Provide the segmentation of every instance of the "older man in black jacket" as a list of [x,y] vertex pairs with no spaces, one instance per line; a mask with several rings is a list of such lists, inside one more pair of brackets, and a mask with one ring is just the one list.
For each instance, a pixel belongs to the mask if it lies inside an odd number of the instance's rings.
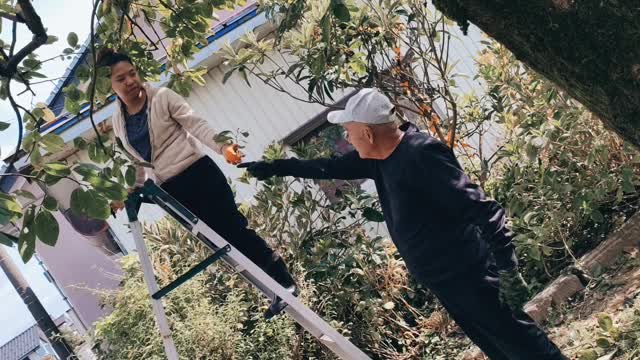
[[505,211],[496,201],[487,198],[481,188],[470,182],[449,147],[408,124],[398,128],[392,118],[394,107],[387,97],[375,89],[363,89],[348,101],[345,110],[331,112],[328,117],[331,123],[342,125],[355,150],[337,158],[308,160],[288,159],[269,162],[252,162],[239,165],[261,180],[274,176],[288,176],[319,179],[374,179],[389,232],[410,273],[434,293],[465,333],[493,360],[547,360],[566,359],[540,328],[521,309],[528,296],[528,289],[518,270],[512,239],[513,235],[505,226]]

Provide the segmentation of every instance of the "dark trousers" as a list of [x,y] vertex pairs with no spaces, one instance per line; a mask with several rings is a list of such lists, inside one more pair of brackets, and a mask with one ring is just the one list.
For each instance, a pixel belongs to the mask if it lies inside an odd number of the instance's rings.
[[218,234],[257,265],[263,269],[267,268],[276,261],[278,257],[263,239],[252,230],[247,228],[248,223],[246,218],[240,213],[236,205],[233,193],[224,175],[215,163],[209,157],[205,156],[197,161],[181,173],[160,186],[203,221]]
[[522,311],[517,313],[513,312],[506,305],[502,305],[499,299],[499,282],[494,265],[489,265],[456,276],[449,280],[436,284],[426,284],[438,298],[450,315],[472,341],[492,360],[566,360],[558,348],[546,335],[527,314]]

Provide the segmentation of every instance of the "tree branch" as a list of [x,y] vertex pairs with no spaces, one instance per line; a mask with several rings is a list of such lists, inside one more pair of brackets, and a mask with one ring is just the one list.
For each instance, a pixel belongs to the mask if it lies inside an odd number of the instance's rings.
[[18,159],[19,152],[22,145],[23,135],[23,123],[22,118],[19,111],[19,105],[15,101],[11,92],[11,78],[9,76],[7,86],[7,92],[9,100],[13,109],[15,113],[18,124],[18,140],[15,152],[7,168],[11,168],[15,163]]
[[157,50],[159,49],[157,45],[155,43],[148,35],[140,25],[135,21],[131,18],[129,14],[125,13],[125,15],[129,21],[130,21],[133,26],[137,27],[144,37],[146,38],[150,45],[153,45],[155,48],[152,50]]
[[94,100],[95,96],[97,73],[97,55],[96,51],[95,20],[96,16],[97,8],[101,0],[95,0],[92,11],[90,25],[90,29],[91,35],[90,39],[91,51],[93,65],[94,71],[92,71],[92,80],[90,84],[90,94],[89,99],[90,105],[89,112],[89,116],[92,127],[96,135],[99,144],[102,150],[107,154],[106,148],[102,140],[99,132],[96,126],[93,116],[95,102]]
[[5,64],[0,64],[0,76],[10,78],[16,73],[18,64],[28,55],[32,53],[47,41],[48,37],[43,25],[41,19],[33,7],[30,0],[18,0],[18,4],[21,8],[21,14],[19,14],[24,20],[24,22],[32,33],[34,38],[23,48],[14,55],[10,55],[10,57]]
[[[163,40],[167,38],[169,38],[165,36],[165,38],[161,38],[160,34],[156,30],[155,26],[151,25],[150,27],[158,39],[158,41],[157,41],[163,49],[167,57],[168,60],[169,58],[169,54],[168,50],[164,44]],[[146,12],[143,11],[142,13],[149,24],[151,24],[151,19],[147,16]],[[156,46],[157,50],[157,46],[156,42],[151,42]]]
[[17,40],[17,21],[14,21],[12,24],[12,40],[9,51],[9,57],[13,56],[14,54],[15,47]]

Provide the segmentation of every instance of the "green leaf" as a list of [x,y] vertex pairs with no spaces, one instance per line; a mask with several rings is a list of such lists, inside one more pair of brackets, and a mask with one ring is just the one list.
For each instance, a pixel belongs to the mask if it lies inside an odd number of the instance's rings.
[[611,345],[608,339],[604,337],[600,337],[596,339],[596,345],[601,348],[605,349],[610,347]]
[[25,76],[24,74],[25,79],[36,78],[47,78],[47,76],[39,72],[33,71],[29,71]]
[[81,188],[76,188],[72,193],[70,197],[70,207],[73,212],[77,214],[86,214],[85,190]]
[[41,142],[44,146],[47,151],[51,153],[56,153],[63,150],[65,144],[64,141],[60,136],[53,133],[50,133],[43,136]]
[[18,215],[22,214],[22,208],[20,204],[15,200],[15,196],[6,194],[1,194],[4,195],[0,199],[0,212],[3,212],[7,214],[13,214]]
[[81,83],[83,83],[89,80],[91,76],[91,72],[89,67],[85,65],[81,65],[76,72],[76,76]]
[[219,133],[214,137],[214,141],[217,143],[226,143],[231,140],[233,140],[232,139],[231,135],[230,137],[231,131],[226,130]]
[[3,131],[7,129],[10,125],[9,123],[4,122],[0,121],[0,131]]
[[69,98],[65,98],[64,104],[64,108],[71,114],[78,114],[80,111],[81,107],[80,103]]
[[535,211],[531,211],[527,213],[526,213],[523,218],[523,222],[526,224],[530,224],[534,217],[538,215],[539,214]]
[[37,107],[33,109],[32,112],[31,112],[36,119],[37,120],[38,120],[44,117],[44,112],[42,108]]
[[44,165],[44,171],[52,176],[63,177],[69,176],[71,173],[71,171],[67,164],[60,162],[53,162]]
[[36,235],[41,241],[47,245],[51,246],[55,246],[58,239],[59,233],[59,225],[57,221],[54,217],[50,212],[46,210],[41,210],[36,217],[34,226]]
[[19,190],[14,192],[15,195],[21,197],[26,198],[32,200],[36,200],[36,198],[31,192],[24,190]]
[[35,231],[28,227],[23,227],[23,228],[19,237],[19,243],[18,248],[22,259],[26,264],[30,260],[33,255],[35,251],[35,244],[36,238]]
[[135,167],[131,166],[128,166],[125,175],[125,180],[127,185],[131,187],[135,186],[136,178],[136,171]]
[[74,48],[77,46],[78,42],[78,37],[76,33],[72,32],[70,32],[67,37],[67,41],[69,45],[73,48]]
[[107,157],[104,153],[103,149],[96,143],[94,142],[89,144],[88,149],[88,153],[90,160],[94,162],[99,164],[104,163],[104,162]]
[[98,77],[96,80],[96,89],[99,93],[106,94],[110,93],[111,91],[111,81],[109,78],[105,77]]
[[110,214],[110,208],[107,200],[98,192],[92,189],[86,191],[78,187],[71,195],[71,209],[78,214],[84,215],[90,218],[103,220],[107,219]]
[[87,193],[87,199],[89,199],[90,203],[87,209],[87,215],[92,218],[105,220],[111,215],[110,208],[108,201],[101,196],[97,191],[89,190]]
[[15,220],[22,215],[22,206],[15,200],[15,196],[7,194],[0,193],[0,225],[6,225],[11,221]]
[[35,246],[36,236],[35,232],[33,228],[34,216],[34,208],[30,207],[26,212],[23,221],[23,225],[19,237],[19,242],[18,246],[19,252],[22,258],[25,263],[29,261],[35,251]]
[[0,244],[7,245],[5,246],[11,247],[15,244],[14,240],[5,234],[4,233],[0,232]]
[[368,207],[363,210],[363,217],[369,221],[376,222],[382,222],[384,221],[384,217],[382,213],[375,209],[370,207]]
[[83,179],[90,183],[96,191],[97,191],[103,196],[111,200],[118,200],[122,201],[126,199],[128,194],[125,188],[121,185],[113,181],[107,179],[103,176],[90,176]]
[[528,248],[528,254],[533,260],[540,261],[541,259],[541,253],[540,249],[538,245],[534,245]]
[[76,102],[80,100],[82,96],[82,92],[79,90],[75,84],[73,84],[66,86],[63,90],[63,92],[66,96],[66,98]]
[[591,218],[594,222],[599,223],[603,222],[604,221],[604,217],[602,213],[601,212],[597,210],[593,210],[590,215]]
[[325,43],[329,43],[330,39],[331,31],[331,24],[330,19],[328,15],[325,15],[322,19],[320,23],[320,24],[322,31],[322,41]]
[[582,350],[578,355],[578,360],[597,360],[599,356],[597,352],[593,349],[585,349],[587,350]]
[[85,178],[93,176],[99,176],[100,172],[99,168],[97,166],[90,164],[79,164],[79,165],[73,168],[73,171]]
[[47,195],[44,199],[42,203],[42,204],[47,210],[54,211],[58,210],[58,203],[56,199],[51,196]]
[[23,66],[27,67],[26,68],[35,70],[39,68],[41,66],[41,62],[39,60],[32,58],[28,58],[23,61]]
[[79,150],[86,150],[88,146],[88,144],[84,138],[78,137],[73,140],[74,144],[74,147]]
[[59,40],[58,37],[57,37],[53,35],[49,35],[47,39],[46,45],[47,44],[49,45],[54,43],[58,41]]
[[232,68],[224,74],[222,82],[223,84],[227,84],[226,83],[233,74],[235,72],[236,68]]
[[239,72],[241,76],[249,87],[251,87],[250,81],[249,81],[247,73],[245,69],[246,68],[241,68],[237,71]]
[[333,1],[332,11],[334,16],[340,21],[345,23],[350,21],[351,19],[349,10],[347,6],[341,1]]
[[614,327],[613,326],[613,322],[611,318],[608,314],[604,313],[600,313],[599,315],[598,313],[598,323],[601,329],[607,332],[611,331]]
[[31,166],[32,165],[38,167],[40,166],[42,161],[42,157],[39,149],[37,147],[36,150],[35,148],[31,154],[30,159]]
[[48,186],[52,186],[59,182],[62,178],[45,173],[44,176],[44,181]]

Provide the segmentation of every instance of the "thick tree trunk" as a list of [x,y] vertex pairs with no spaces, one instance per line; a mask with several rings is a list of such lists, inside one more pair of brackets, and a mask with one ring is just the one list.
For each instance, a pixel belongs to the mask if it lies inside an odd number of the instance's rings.
[[467,21],[476,25],[490,36],[510,49],[517,58],[555,83],[601,118],[606,125],[636,147],[640,147],[640,3],[635,0],[434,0],[435,7],[462,25]]

